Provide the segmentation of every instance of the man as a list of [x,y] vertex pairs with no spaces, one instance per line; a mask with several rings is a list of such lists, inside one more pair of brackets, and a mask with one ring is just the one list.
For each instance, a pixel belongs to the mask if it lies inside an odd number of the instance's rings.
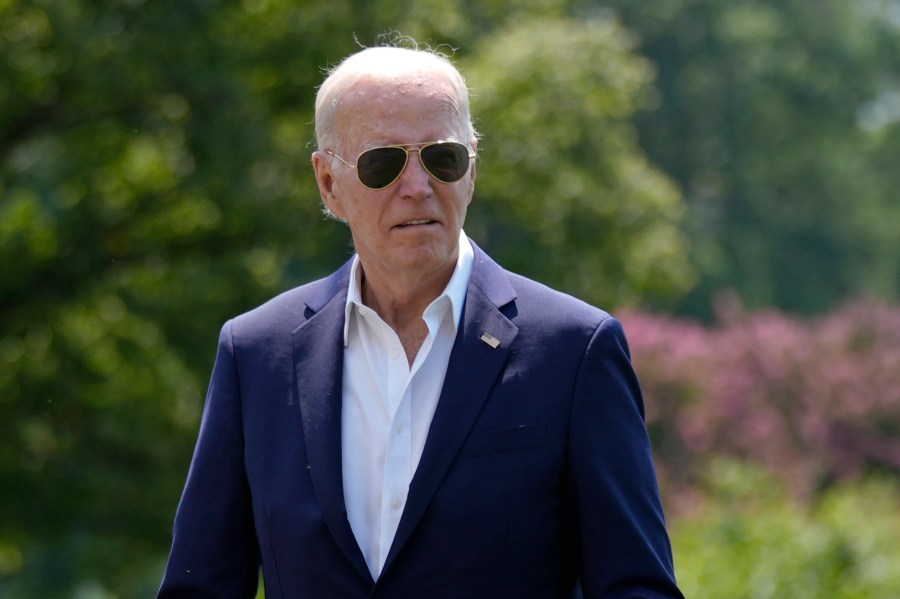
[[195,453],[175,523],[173,547],[159,597],[254,597],[261,565],[267,598],[535,598],[584,597],[679,597],[643,416],[642,400],[620,325],[606,313],[502,269],[461,232],[475,184],[477,136],[471,123],[466,83],[448,60],[430,51],[381,47],[366,49],[345,60],[326,80],[317,94],[315,174],[326,210],[349,226],[357,254],[332,276],[288,292],[224,325]]

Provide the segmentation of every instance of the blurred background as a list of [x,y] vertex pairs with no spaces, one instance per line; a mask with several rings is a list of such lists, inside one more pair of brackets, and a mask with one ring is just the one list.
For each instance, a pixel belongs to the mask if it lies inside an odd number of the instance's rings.
[[881,598],[900,594],[900,0],[426,0],[410,3],[387,0],[0,0],[0,597],[96,599],[153,597],[164,567],[174,513],[187,471],[221,323],[281,291],[329,272],[350,256],[349,234],[322,216],[311,167],[313,98],[324,69],[385,33],[399,32],[451,54],[470,84],[481,141],[478,185],[465,230],[502,264],[609,309],[624,322],[642,384],[681,585],[688,597],[771,598]]

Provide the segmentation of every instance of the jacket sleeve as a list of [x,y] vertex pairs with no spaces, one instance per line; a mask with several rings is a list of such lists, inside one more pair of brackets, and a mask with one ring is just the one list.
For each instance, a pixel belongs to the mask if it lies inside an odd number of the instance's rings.
[[159,599],[191,598],[248,599],[255,597],[258,583],[259,555],[253,521],[250,494],[244,466],[244,457],[240,389],[230,321],[221,330],[217,356],[207,395],[198,439],[185,486],[176,514],[172,547],[163,581],[158,594]]
[[584,354],[577,378],[570,422],[569,455],[569,491],[577,521],[579,538],[581,587],[585,598],[684,598],[675,583],[672,552],[666,529],[644,416],[643,402],[638,382],[632,367],[624,331],[617,320],[607,317],[597,328]]

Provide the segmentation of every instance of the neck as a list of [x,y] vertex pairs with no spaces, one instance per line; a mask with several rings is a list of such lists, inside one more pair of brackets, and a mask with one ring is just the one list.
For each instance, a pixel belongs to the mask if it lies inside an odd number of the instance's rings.
[[410,365],[413,363],[420,347],[429,332],[422,316],[428,305],[441,294],[452,276],[453,270],[433,276],[424,278],[405,277],[375,278],[367,274],[361,262],[361,297],[364,304],[378,313],[382,320],[394,330],[403,346]]
[[364,304],[376,311],[385,322],[396,330],[411,322],[420,321],[425,308],[442,293],[450,279],[453,271],[426,278],[394,277],[382,280],[370,275],[361,263],[361,297]]

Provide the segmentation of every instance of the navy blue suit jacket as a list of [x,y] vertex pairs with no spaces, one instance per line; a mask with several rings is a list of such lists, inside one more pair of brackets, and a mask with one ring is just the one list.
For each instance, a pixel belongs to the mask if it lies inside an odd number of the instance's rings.
[[[254,598],[259,568],[263,570],[267,599],[342,598],[569,598],[577,595],[579,582],[585,597],[681,597],[674,580],[672,559],[644,422],[641,396],[620,324],[603,311],[502,269],[476,247],[474,267],[444,386],[393,544],[379,580],[373,581],[346,517],[341,468],[341,415],[344,319],[350,263],[329,277],[287,292],[224,325],[195,452],[175,522],[173,543],[160,598]],[[496,349],[480,339],[486,331],[500,342]]]

